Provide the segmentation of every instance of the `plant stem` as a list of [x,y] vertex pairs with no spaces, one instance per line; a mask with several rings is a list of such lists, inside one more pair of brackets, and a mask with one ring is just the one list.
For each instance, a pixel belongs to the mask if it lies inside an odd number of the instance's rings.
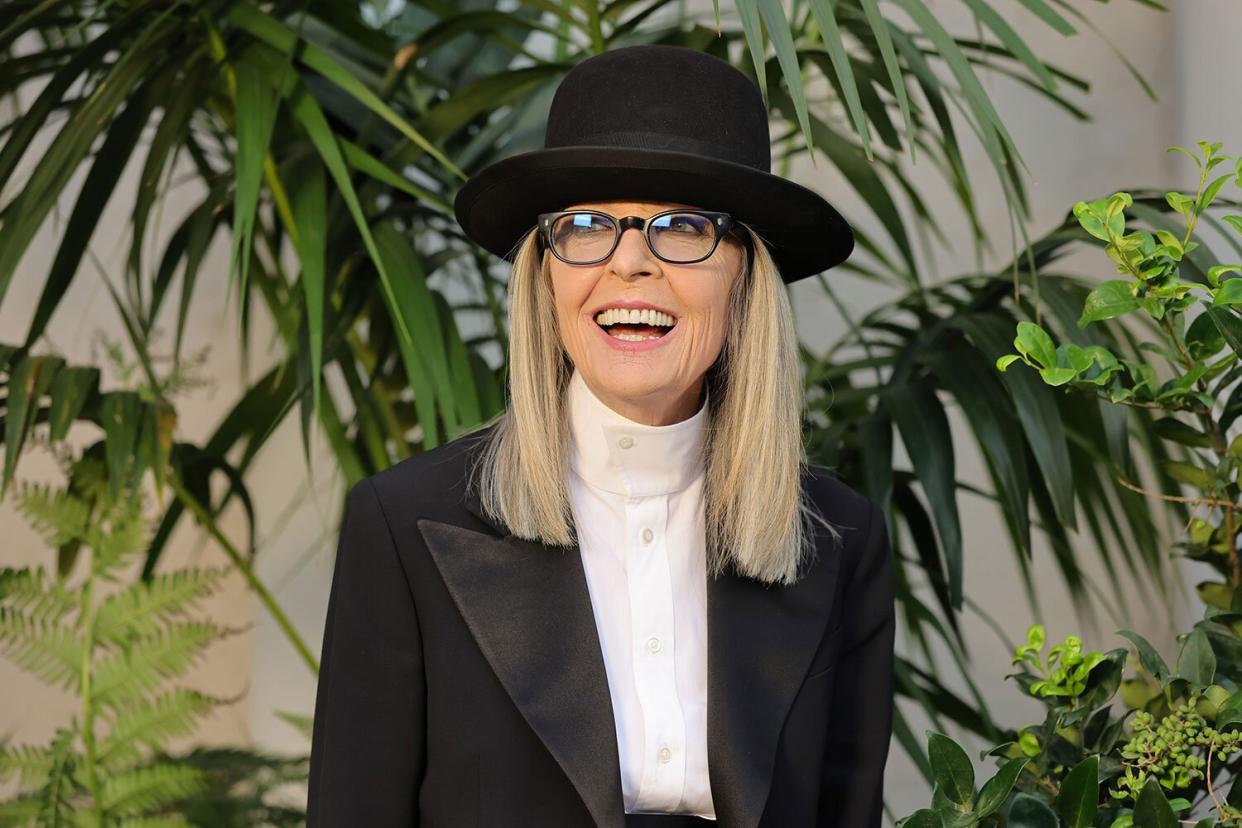
[[92,656],[94,644],[95,610],[93,595],[95,565],[98,552],[92,547],[90,565],[86,571],[86,582],[82,591],[80,617],[83,630],[80,682],[83,720],[82,735],[86,760],[87,781],[92,800],[92,807],[95,823],[99,828],[103,828],[105,821],[101,788],[98,777],[94,723],[95,706],[92,697]]
[[290,622],[273,597],[256,575],[251,565],[245,560],[237,549],[220,531],[216,522],[207,511],[184,486],[179,478],[179,474],[175,472],[167,477],[180,501],[190,509],[209,533],[221,546],[266,607],[310,669],[317,676],[320,669],[316,659],[300,635]]
[[[1225,511],[1227,549],[1230,562],[1230,586],[1235,590],[1242,582],[1242,566],[1239,561],[1234,520],[1234,513],[1239,505],[1230,500],[1212,500],[1199,501],[1221,506]],[[1206,411],[1198,413],[1205,430],[1211,439],[1218,462],[1226,457],[1228,450],[1225,438],[1209,407]],[[1194,367],[1195,363],[1177,336],[1167,316],[1160,320],[1161,327],[1166,333],[1181,356],[1188,369]],[[1196,384],[1200,391],[1205,394],[1210,393],[1207,384],[1201,377]]]

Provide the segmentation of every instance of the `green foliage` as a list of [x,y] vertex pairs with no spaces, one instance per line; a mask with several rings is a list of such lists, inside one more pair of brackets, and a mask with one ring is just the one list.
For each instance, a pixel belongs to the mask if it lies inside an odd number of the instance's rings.
[[[1073,213],[1082,230],[1102,244],[1116,271],[1129,278],[1103,281],[1085,297],[1077,327],[1142,312],[1155,321],[1166,341],[1139,347],[1164,358],[1174,375],[1161,382],[1156,365],[1069,341],[1058,346],[1042,325],[1024,320],[1016,324],[1015,353],[999,355],[994,365],[1003,373],[1019,360],[1037,371],[1044,384],[1136,409],[1162,411],[1152,431],[1169,446],[1169,459],[1159,468],[1168,479],[1198,491],[1194,497],[1167,495],[1126,482],[1127,487],[1164,502],[1210,509],[1190,519],[1184,557],[1209,564],[1226,579],[1198,584],[1205,608],[1202,620],[1183,636],[1174,669],[1143,637],[1129,630],[1117,631],[1134,646],[1137,675],[1122,678],[1129,651],[1084,652],[1081,639],[1070,634],[1041,661],[1045,631],[1034,624],[1011,661],[1022,670],[1011,675],[1025,693],[1045,705],[1045,719],[984,752],[1005,762],[988,783],[1013,794],[1005,809],[984,815],[961,785],[972,784],[974,772],[964,752],[946,735],[928,730],[928,755],[956,757],[952,772],[938,773],[931,806],[898,823],[905,826],[1003,825],[1099,828],[1170,828],[1187,823],[1191,807],[1210,807],[1214,815],[1196,825],[1242,825],[1242,792],[1235,761],[1242,747],[1242,589],[1237,544],[1242,437],[1229,433],[1242,408],[1242,319],[1235,308],[1242,300],[1242,265],[1213,263],[1193,230],[1229,181],[1242,188],[1242,158],[1226,174],[1210,178],[1211,169],[1234,158],[1219,154],[1220,145],[1198,142],[1202,157],[1172,146],[1194,159],[1201,173],[1195,194],[1165,193],[1165,202],[1185,220],[1185,231],[1127,229],[1127,210],[1136,206],[1129,193],[1075,205]],[[1230,214],[1222,224],[1242,235],[1242,216]],[[1118,700],[1127,708],[1124,716],[1113,715]],[[1020,761],[1022,771],[1010,779],[1012,763]],[[1192,308],[1200,311],[1187,326],[1185,316]]]
[[122,572],[149,541],[140,490],[126,486],[116,500],[103,472],[83,473],[77,480],[95,479],[96,484],[56,489],[47,484],[21,484],[16,506],[53,547],[77,541],[89,554],[79,561],[77,584],[39,568],[0,569],[0,648],[12,661],[43,682],[76,696],[83,716],[58,730],[50,746],[7,745],[0,749],[0,778],[18,776],[20,793],[0,805],[0,821],[7,825],[88,824],[92,825],[185,824],[180,806],[206,790],[211,780],[201,767],[163,755],[154,756],[168,740],[192,733],[202,717],[223,701],[188,688],[164,686],[191,666],[207,646],[228,633],[211,622],[188,617],[188,610],[215,589],[225,569],[188,569],[139,580],[104,594],[106,585],[122,584]]

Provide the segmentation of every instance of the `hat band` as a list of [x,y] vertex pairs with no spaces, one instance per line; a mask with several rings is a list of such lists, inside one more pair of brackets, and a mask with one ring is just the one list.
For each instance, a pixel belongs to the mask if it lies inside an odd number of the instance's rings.
[[729,152],[728,149],[742,149],[735,147],[724,147],[720,144],[682,135],[649,131],[612,131],[588,135],[574,135],[571,141],[560,141],[548,134],[545,148],[572,146],[606,146],[681,152],[715,158],[752,167],[766,172],[770,171],[770,155],[764,159],[755,158],[753,153]]

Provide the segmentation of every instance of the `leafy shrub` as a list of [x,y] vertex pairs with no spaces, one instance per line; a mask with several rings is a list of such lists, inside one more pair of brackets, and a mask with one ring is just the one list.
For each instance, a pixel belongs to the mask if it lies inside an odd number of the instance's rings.
[[[1143,344],[1144,351],[1164,358],[1172,376],[1162,380],[1156,364],[1120,358],[1101,345],[1058,344],[1040,324],[1018,322],[1015,354],[1002,355],[995,364],[1001,372],[1020,362],[1038,371],[1044,382],[1073,393],[1091,393],[1112,404],[1160,410],[1156,433],[1171,446],[1171,458],[1160,470],[1172,480],[1198,491],[1195,497],[1150,490],[1122,477],[1122,484],[1164,502],[1195,507],[1186,542],[1178,544],[1187,557],[1210,565],[1224,580],[1200,582],[1197,590],[1205,605],[1204,617],[1182,636],[1174,669],[1143,637],[1129,630],[1117,631],[1136,648],[1136,676],[1124,679],[1129,647],[1103,652],[1084,651],[1081,639],[1070,635],[1043,658],[1044,628],[1034,624],[1012,661],[1021,671],[1011,674],[1023,692],[1046,706],[1044,721],[1014,731],[1012,739],[980,753],[1003,760],[998,771],[976,791],[973,765],[966,751],[948,736],[928,729],[928,756],[934,782],[931,805],[898,822],[905,828],[950,828],[1003,825],[1019,828],[1174,828],[1208,802],[1214,815],[1193,823],[1197,827],[1242,824],[1242,788],[1236,770],[1242,739],[1242,578],[1237,546],[1242,436],[1228,433],[1242,412],[1242,264],[1221,264],[1194,235],[1195,227],[1229,181],[1242,188],[1242,158],[1219,155],[1220,143],[1199,142],[1202,158],[1181,147],[1170,147],[1194,159],[1200,172],[1196,194],[1166,193],[1167,203],[1186,220],[1184,231],[1127,229],[1126,209],[1135,205],[1128,192],[1074,205],[1074,216],[1127,278],[1104,281],[1086,297],[1077,327],[1142,311],[1155,320],[1166,342]],[[1242,235],[1242,214],[1228,214],[1221,224]],[[1211,177],[1213,168],[1232,161],[1231,171]],[[1228,241],[1242,258],[1242,247],[1231,237]],[[1118,700],[1126,712],[1113,716]]]

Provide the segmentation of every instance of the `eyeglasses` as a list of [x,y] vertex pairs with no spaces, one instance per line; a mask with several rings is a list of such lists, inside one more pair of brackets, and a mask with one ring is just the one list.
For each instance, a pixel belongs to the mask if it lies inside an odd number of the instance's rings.
[[649,217],[629,216],[619,219],[601,211],[577,210],[540,213],[537,218],[540,237],[558,259],[574,265],[594,264],[610,257],[618,245],[623,232],[630,227],[641,229],[651,251],[658,259],[675,264],[687,264],[705,260],[713,254],[721,239],[740,223],[726,212],[682,209],[662,212]]

